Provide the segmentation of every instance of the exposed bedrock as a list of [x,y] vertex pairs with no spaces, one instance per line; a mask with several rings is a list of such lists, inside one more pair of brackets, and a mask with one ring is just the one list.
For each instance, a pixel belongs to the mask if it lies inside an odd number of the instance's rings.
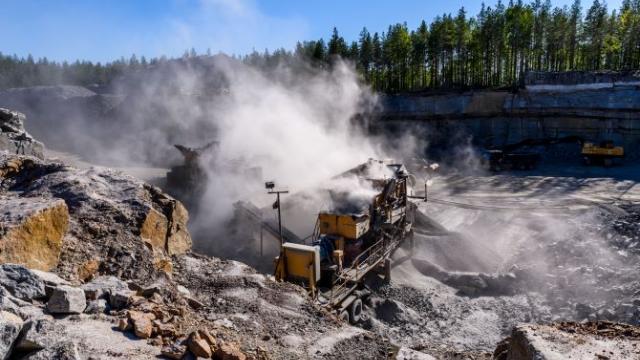
[[85,280],[97,273],[113,274],[127,278],[143,278],[158,272],[170,273],[172,269],[171,256],[189,251],[192,243],[187,229],[188,213],[182,204],[158,189],[133,178],[114,171],[97,169],[79,170],[60,163],[25,156],[0,154],[0,201],[3,211],[0,217],[0,262],[20,263],[41,270],[57,270],[66,276]]
[[431,144],[448,144],[471,134],[475,143],[482,146],[499,146],[531,138],[542,138],[572,136],[579,136],[592,141],[610,139],[624,147],[629,158],[636,158],[635,151],[640,145],[640,92],[636,86],[628,83],[606,87],[579,89],[550,90],[540,89],[522,90],[516,93],[504,91],[479,91],[433,95],[402,95],[388,96],[383,99],[384,109],[375,130],[402,131],[411,127],[418,132],[422,129],[428,131]]

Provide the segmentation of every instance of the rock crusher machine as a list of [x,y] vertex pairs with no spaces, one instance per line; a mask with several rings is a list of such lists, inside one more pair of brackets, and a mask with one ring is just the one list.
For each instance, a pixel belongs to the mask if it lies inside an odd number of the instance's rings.
[[321,212],[318,217],[312,239],[311,245],[292,243],[282,243],[280,255],[276,259],[276,279],[299,284],[305,287],[313,299],[343,320],[356,323],[362,318],[362,296],[367,293],[362,280],[371,273],[383,274],[388,282],[390,275],[390,255],[406,240],[412,238],[411,228],[413,217],[414,205],[407,200],[407,182],[409,174],[403,165],[378,162],[387,168],[392,176],[372,179],[363,175],[366,169],[375,161],[370,161],[349,172],[355,174],[370,182],[373,188],[379,191],[365,208],[358,211],[338,210]]

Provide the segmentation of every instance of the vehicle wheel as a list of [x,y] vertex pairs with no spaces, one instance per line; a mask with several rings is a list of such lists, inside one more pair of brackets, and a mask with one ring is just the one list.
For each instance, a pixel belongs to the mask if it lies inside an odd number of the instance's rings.
[[348,323],[350,322],[350,319],[348,311],[344,310],[339,314],[338,318],[342,321]]
[[612,164],[612,159],[608,158],[605,158],[603,162],[605,167],[610,167]]
[[361,299],[357,299],[350,305],[348,317],[349,316],[350,323],[354,324],[358,323],[360,321],[363,309],[363,305]]

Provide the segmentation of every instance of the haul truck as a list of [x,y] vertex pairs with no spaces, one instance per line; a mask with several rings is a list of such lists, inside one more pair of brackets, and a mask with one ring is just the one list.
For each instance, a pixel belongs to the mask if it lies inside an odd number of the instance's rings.
[[584,142],[581,152],[585,165],[589,165],[599,163],[606,167],[612,166],[616,159],[620,159],[624,157],[624,148],[620,146],[615,146],[612,140],[604,140],[599,145],[589,142]]
[[[296,283],[305,287],[313,299],[343,320],[356,324],[362,317],[362,297],[366,292],[363,286],[363,281],[366,276],[373,273],[384,273],[385,279],[389,281],[390,271],[390,255],[406,240],[412,238],[413,205],[407,200],[407,182],[409,174],[403,165],[371,160],[348,173],[356,175],[370,183],[373,188],[379,191],[363,209],[356,206],[336,206],[333,210],[320,212],[318,216],[311,244],[303,244],[286,242],[282,244],[280,254],[276,259],[275,279]],[[384,166],[384,174],[371,177],[371,167]]]

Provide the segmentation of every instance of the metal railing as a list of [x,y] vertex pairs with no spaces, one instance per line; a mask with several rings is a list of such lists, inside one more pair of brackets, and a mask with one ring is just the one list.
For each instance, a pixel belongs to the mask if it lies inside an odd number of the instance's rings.
[[385,257],[397,244],[401,242],[401,239],[394,240],[393,234],[388,234],[383,232],[380,240],[360,254],[354,259],[350,267],[340,273],[338,277],[332,284],[329,303],[336,306],[346,294],[344,291],[351,283],[356,283],[376,265],[385,258]]

